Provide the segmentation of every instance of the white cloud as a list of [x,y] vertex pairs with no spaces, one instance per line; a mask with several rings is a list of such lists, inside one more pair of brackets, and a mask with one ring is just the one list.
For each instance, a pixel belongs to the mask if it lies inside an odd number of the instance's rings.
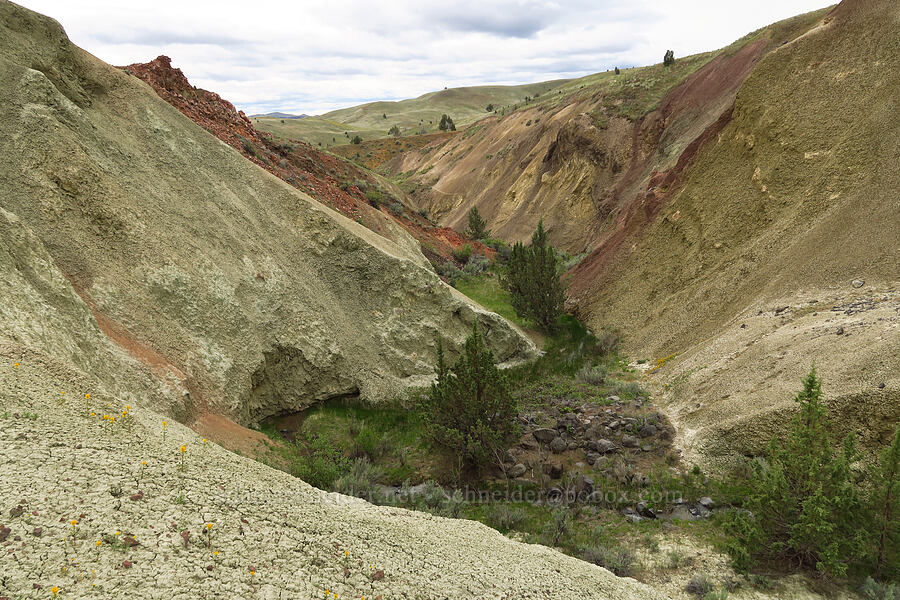
[[194,85],[215,91],[249,113],[277,110],[318,113],[371,100],[408,98],[448,86],[525,83],[582,75],[618,66],[627,67],[657,63],[669,47],[679,56],[717,49],[768,23],[828,5],[824,0],[762,0],[752,3],[724,0],[673,0],[663,3],[651,0],[463,0],[422,2],[418,0],[341,0],[322,2],[140,0],[18,0],[21,4],[59,20],[75,43],[116,66],[148,61],[163,53],[172,58]]

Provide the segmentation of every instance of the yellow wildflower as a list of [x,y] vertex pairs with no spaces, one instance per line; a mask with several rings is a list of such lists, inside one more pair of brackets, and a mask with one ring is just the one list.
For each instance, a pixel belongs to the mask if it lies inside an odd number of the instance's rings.
[[95,543],[98,548],[102,545],[102,541],[101,540],[97,540]]
[[115,422],[115,417],[110,417],[109,421],[112,423],[113,422]]
[[57,586],[53,586],[52,588],[51,586],[51,592],[54,596],[58,594],[59,593],[59,589]]
[[131,410],[131,405],[126,405],[125,408],[127,410]]
[[206,528],[208,531],[212,529],[213,528],[213,524],[211,523],[207,523],[206,526]]
[[91,394],[89,393],[85,393],[84,397],[86,398],[84,399],[89,399],[91,398]]
[[96,416],[96,413],[95,412],[91,412],[90,415],[92,417]]
[[179,451],[182,453],[185,453],[187,448],[185,443],[179,447]]
[[21,363],[16,362],[15,364],[14,362],[14,368],[18,368],[20,364]]
[[72,519],[70,522],[71,525],[73,526],[77,526],[78,522],[76,519]]

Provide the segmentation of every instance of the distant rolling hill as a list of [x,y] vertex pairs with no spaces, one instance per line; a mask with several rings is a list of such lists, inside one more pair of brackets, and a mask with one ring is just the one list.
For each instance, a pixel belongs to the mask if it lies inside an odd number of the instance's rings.
[[346,143],[358,134],[364,140],[387,137],[391,127],[396,125],[404,136],[419,133],[429,133],[437,131],[442,114],[448,114],[458,128],[494,113],[487,110],[489,104],[499,115],[524,104],[529,99],[557,93],[570,80],[555,80],[545,82],[513,86],[479,86],[446,89],[425,94],[417,98],[399,101],[379,101],[334,111],[318,116],[282,122],[283,117],[268,115],[251,117],[256,127],[280,137],[301,140],[327,147]]
[[306,114],[296,115],[288,113],[276,112],[272,112],[268,113],[252,115],[250,118],[262,118],[285,119],[302,119],[310,117]]

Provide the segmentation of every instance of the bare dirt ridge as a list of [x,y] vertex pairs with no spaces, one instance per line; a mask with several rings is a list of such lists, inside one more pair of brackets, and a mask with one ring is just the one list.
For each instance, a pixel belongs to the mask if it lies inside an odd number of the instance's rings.
[[[451,260],[455,249],[470,241],[457,234],[452,235],[418,215],[416,205],[400,190],[375,174],[300,140],[276,140],[268,133],[257,130],[247,116],[218,94],[192,86],[180,69],[173,67],[168,56],[159,56],[151,62],[128,65],[122,69],[146,82],[163,99],[199,125],[238,151],[255,164],[326,205],[398,244],[411,244],[409,235],[444,260]],[[404,208],[403,214],[396,214],[385,207],[373,206],[365,193],[369,187],[383,189],[392,196],[383,200],[383,206],[398,201]]]

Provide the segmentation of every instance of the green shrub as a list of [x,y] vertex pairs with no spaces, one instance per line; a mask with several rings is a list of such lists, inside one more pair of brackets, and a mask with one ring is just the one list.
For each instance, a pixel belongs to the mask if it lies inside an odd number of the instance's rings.
[[453,251],[454,258],[461,263],[465,264],[473,254],[473,247],[469,244],[465,244],[459,248],[458,248]]
[[437,380],[432,385],[429,393],[421,397],[419,408],[424,417],[426,434],[434,443],[451,451],[468,467],[476,469],[494,461],[497,453],[504,448],[504,444],[516,430],[516,404],[510,392],[506,375],[496,368],[493,354],[485,345],[476,320],[471,335],[466,339],[463,352],[451,368],[445,362],[442,340],[438,340]]
[[485,256],[480,254],[471,256],[465,265],[464,268],[465,273],[472,274],[474,275],[488,270],[491,266],[491,261]]
[[304,448],[302,442],[294,442],[300,446],[297,450],[297,456],[291,464],[291,473],[295,476],[320,489],[330,489],[335,480],[348,471],[350,466],[347,460],[338,449],[336,449],[328,439],[321,436],[313,436]]
[[857,457],[853,436],[847,436],[839,453],[833,450],[826,409],[822,401],[821,382],[813,368],[804,380],[803,389],[794,400],[800,405],[786,439],[772,439],[765,460],[758,461],[751,477],[750,492],[745,511],[733,513],[725,525],[733,537],[728,546],[737,569],[746,570],[761,558],[813,569],[823,574],[842,577],[863,548],[864,528],[859,527],[857,516],[861,509],[861,502],[849,466]]
[[582,559],[593,564],[603,567],[620,577],[627,577],[633,574],[634,563],[636,559],[635,554],[632,550],[621,546],[595,545],[582,549],[581,554]]
[[351,143],[356,145],[361,144],[362,140],[363,141],[361,137],[358,135],[357,135],[352,138]]
[[402,216],[404,211],[403,205],[399,202],[394,201],[396,202],[392,202],[388,205],[388,209],[394,214],[398,216]]
[[519,528],[525,520],[526,516],[525,512],[519,508],[511,507],[505,503],[499,503],[492,506],[491,510],[487,513],[487,524],[503,533]]
[[714,587],[707,574],[703,573],[699,573],[692,576],[685,588],[685,591],[698,597],[703,598],[709,593],[713,591]]
[[900,597],[900,592],[898,592],[896,584],[890,583],[879,583],[868,576],[858,591],[864,600],[898,600]]
[[496,251],[498,255],[503,261],[507,261],[509,259],[511,252],[510,246],[504,240],[497,238],[492,238],[488,237],[483,240],[483,243],[490,248]]
[[444,261],[442,262],[437,262],[434,264],[437,274],[447,279],[451,286],[455,286],[464,273],[451,261]]
[[370,205],[377,209],[380,206],[383,200],[383,194],[378,190],[373,188],[368,190],[364,193]]
[[368,458],[363,457],[353,461],[347,472],[340,476],[334,481],[333,488],[337,492],[366,499],[372,502],[376,502],[383,496],[381,488],[377,482],[382,476],[381,470],[370,462]]
[[642,388],[638,382],[625,382],[619,381],[614,385],[613,392],[614,394],[620,397],[620,399],[630,401],[642,396],[647,397],[647,392]]
[[548,244],[542,222],[540,220],[530,246],[526,247],[520,242],[513,247],[502,282],[505,288],[510,292],[512,305],[518,316],[532,320],[537,325],[549,333],[555,332],[558,327],[558,320],[562,313],[564,296],[557,256],[553,247]]
[[586,365],[577,373],[577,379],[582,382],[591,385],[600,385],[604,383],[608,373],[607,368],[602,365],[590,366]]
[[551,514],[551,518],[545,525],[543,533],[548,542],[548,545],[554,546],[558,546],[560,542],[570,532],[571,518],[569,510],[563,507],[554,510]]
[[671,50],[667,50],[665,53],[663,62],[664,66],[671,66],[675,61],[674,52]]

